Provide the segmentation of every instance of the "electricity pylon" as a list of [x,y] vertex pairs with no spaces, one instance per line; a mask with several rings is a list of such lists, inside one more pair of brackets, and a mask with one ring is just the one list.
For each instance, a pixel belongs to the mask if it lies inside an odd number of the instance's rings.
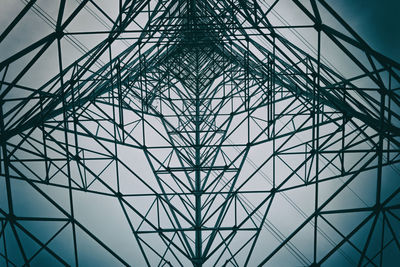
[[[116,1],[60,0],[47,7],[35,0],[27,1],[1,34],[0,93],[1,162],[0,251],[2,266],[27,265],[91,265],[252,266],[270,264],[287,266],[337,264],[353,266],[388,266],[400,258],[399,225],[400,64],[372,49],[325,0],[261,1],[224,0],[218,1],[120,0]],[[41,21],[47,28],[36,26],[33,37],[23,30],[31,20]],[[18,45],[23,34],[27,40]]]

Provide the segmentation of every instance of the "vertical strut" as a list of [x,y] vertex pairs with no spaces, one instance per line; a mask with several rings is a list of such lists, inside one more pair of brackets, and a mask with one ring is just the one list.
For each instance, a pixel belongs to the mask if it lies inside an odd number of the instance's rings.
[[201,122],[200,113],[200,99],[199,76],[199,52],[200,51],[196,50],[196,83],[195,94],[196,98],[195,103],[196,107],[195,122],[195,210],[196,214],[195,229],[196,234],[195,241],[195,250],[197,263],[195,263],[195,266],[202,266],[202,244],[201,221],[201,175],[200,170],[201,172],[200,152],[201,148],[200,139],[200,126]]

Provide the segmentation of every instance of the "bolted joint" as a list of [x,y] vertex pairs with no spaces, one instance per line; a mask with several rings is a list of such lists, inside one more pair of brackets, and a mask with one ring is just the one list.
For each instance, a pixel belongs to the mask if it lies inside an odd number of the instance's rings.
[[377,203],[373,208],[373,212],[376,214],[379,214],[384,208],[384,207],[381,203]]
[[197,225],[197,223],[194,227],[195,232],[196,231],[198,231],[202,230],[202,229],[201,225]]
[[193,195],[198,196],[202,196],[204,192],[203,190],[193,190],[192,193]]
[[8,214],[6,217],[9,222],[12,223],[16,222],[17,221],[17,217],[13,214]]
[[315,23],[314,27],[317,32],[321,32],[322,30],[322,26],[323,26],[322,22],[318,21],[320,22]]
[[201,258],[193,258],[192,260],[193,266],[202,266],[204,262],[205,261]]
[[312,72],[311,75],[311,77],[316,78],[318,77],[318,74],[316,72]]
[[62,29],[61,27],[57,27],[55,32],[57,39],[62,39],[62,38],[65,34]]

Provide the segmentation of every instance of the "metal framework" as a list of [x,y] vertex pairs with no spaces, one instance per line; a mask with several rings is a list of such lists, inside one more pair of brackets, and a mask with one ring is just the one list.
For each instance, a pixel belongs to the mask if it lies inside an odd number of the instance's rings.
[[261,1],[227,0],[127,0],[105,1],[85,0],[55,1],[47,6],[35,0],[20,0],[23,4],[0,35],[0,140],[1,144],[0,185],[0,266],[45,265],[219,266],[321,266],[390,266],[400,259],[400,149],[400,64],[372,49],[325,0]]

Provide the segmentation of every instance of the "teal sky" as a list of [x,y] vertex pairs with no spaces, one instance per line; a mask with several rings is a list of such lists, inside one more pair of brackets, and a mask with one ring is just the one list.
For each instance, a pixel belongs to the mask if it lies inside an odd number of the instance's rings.
[[327,0],[327,2],[339,11],[342,16],[370,45],[374,49],[390,57],[400,63],[400,0]]

